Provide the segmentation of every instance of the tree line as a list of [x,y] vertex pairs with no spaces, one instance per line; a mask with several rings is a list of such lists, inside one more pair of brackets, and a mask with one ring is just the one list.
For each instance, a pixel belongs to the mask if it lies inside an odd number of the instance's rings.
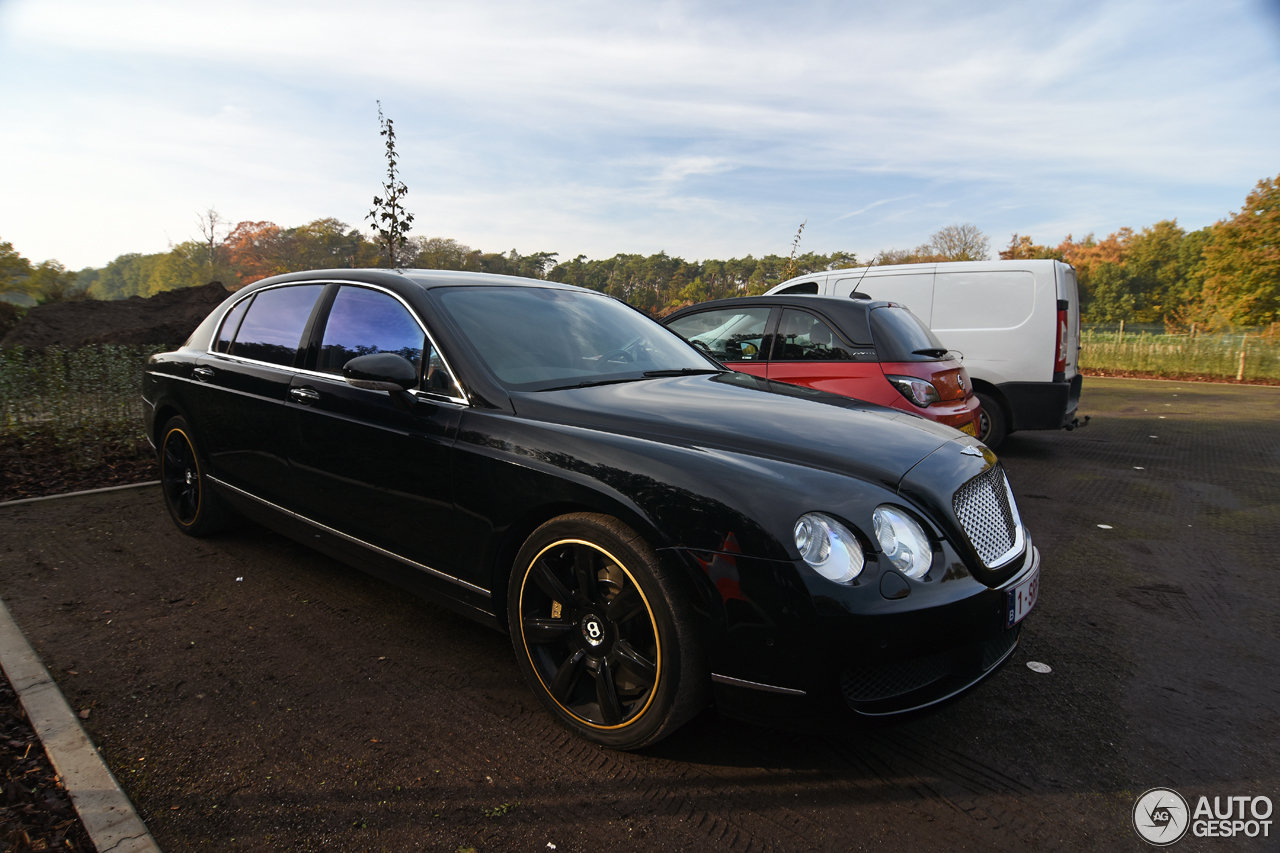
[[[1123,228],[1101,240],[1090,234],[1076,241],[1071,235],[1055,246],[1037,244],[1031,236],[1015,234],[998,256],[1003,259],[1054,258],[1075,266],[1086,322],[1163,323],[1176,330],[1195,324],[1203,330],[1272,324],[1280,318],[1280,179],[1261,179],[1238,213],[1191,233],[1169,219],[1138,230]],[[121,255],[106,266],[70,272],[56,261],[28,262],[8,243],[0,242],[0,294],[17,294],[42,302],[82,298],[119,299],[219,281],[233,289],[269,276],[294,270],[390,266],[388,254],[374,238],[332,217],[285,229],[267,221],[243,221],[232,226],[212,209],[199,217],[200,237],[173,246],[167,253]],[[557,252],[485,252],[444,237],[407,237],[397,251],[398,267],[475,271],[557,281],[605,292],[654,315],[703,300],[760,293],[788,278],[812,272],[856,266],[860,261],[853,252],[799,252],[799,231],[789,256],[767,255],[690,261],[661,252],[651,255],[621,253],[607,259],[589,259],[583,254],[561,262]],[[875,265],[988,259],[991,241],[977,228],[969,224],[947,226],[916,248],[883,250],[871,261]]]

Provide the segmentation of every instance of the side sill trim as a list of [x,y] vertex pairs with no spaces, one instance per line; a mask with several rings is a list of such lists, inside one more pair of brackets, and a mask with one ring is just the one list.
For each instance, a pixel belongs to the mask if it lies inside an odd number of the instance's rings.
[[211,476],[206,478],[221,487],[232,491],[332,535],[392,559],[446,581],[453,583],[487,598],[491,598],[491,592],[483,588],[442,572],[360,539],[332,528],[293,511],[289,510]]
[[713,673],[711,677],[712,681],[732,686],[788,695],[797,696],[805,696],[807,691],[796,689],[763,684]]

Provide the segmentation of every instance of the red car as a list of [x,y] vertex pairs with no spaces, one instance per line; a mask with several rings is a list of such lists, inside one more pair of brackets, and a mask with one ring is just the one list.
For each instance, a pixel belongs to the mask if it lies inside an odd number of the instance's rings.
[[810,387],[914,413],[977,436],[981,411],[965,368],[918,318],[901,304],[855,298],[779,295],[715,300],[684,308],[660,321],[699,349],[732,369],[768,379]]

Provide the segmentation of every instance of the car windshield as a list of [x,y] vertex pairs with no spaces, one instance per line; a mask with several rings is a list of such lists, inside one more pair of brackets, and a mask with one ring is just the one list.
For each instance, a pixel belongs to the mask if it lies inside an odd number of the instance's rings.
[[904,307],[890,305],[874,309],[870,315],[870,325],[876,348],[882,362],[936,361],[946,357],[948,350],[922,321]]
[[589,292],[521,286],[449,287],[440,291],[440,304],[466,336],[490,371],[510,390],[545,390],[606,382],[640,380],[652,375],[676,375],[687,372],[719,372],[720,368],[666,328],[612,298]]

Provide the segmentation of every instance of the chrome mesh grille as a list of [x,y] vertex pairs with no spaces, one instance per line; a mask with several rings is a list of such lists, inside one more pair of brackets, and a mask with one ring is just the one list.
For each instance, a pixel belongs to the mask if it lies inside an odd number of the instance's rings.
[[995,566],[1013,549],[1018,540],[1019,523],[1016,507],[1011,504],[1011,496],[1002,467],[996,465],[965,483],[953,496],[953,509],[972,546],[987,567]]

